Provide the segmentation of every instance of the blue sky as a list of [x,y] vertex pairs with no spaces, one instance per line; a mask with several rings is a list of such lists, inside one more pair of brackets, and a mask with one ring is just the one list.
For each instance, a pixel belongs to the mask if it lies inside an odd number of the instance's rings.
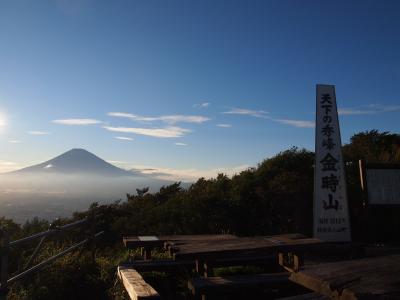
[[292,146],[314,149],[315,85],[321,83],[336,85],[343,142],[348,142],[351,135],[359,131],[375,129],[399,132],[400,103],[397,90],[400,82],[400,1],[218,1],[100,1],[81,0],[37,1],[1,0],[0,6],[0,170],[4,171],[44,161],[73,148],[84,148],[122,167],[153,167],[183,177],[211,176],[218,171],[232,173],[248,166],[254,166],[260,161]]

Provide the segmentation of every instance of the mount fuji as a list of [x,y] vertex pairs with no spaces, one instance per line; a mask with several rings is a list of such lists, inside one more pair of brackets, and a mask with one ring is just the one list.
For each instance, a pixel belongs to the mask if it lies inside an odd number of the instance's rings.
[[0,174],[0,217],[12,218],[18,222],[23,222],[36,216],[51,220],[55,218],[69,216],[76,211],[87,209],[91,203],[96,202],[103,204],[126,199],[126,193],[135,194],[138,188],[149,187],[151,192],[157,191],[161,187],[172,183],[171,181],[163,180],[151,175],[143,173],[139,170],[124,170],[113,165],[84,149],[72,149],[56,157],[45,162],[7,173]]

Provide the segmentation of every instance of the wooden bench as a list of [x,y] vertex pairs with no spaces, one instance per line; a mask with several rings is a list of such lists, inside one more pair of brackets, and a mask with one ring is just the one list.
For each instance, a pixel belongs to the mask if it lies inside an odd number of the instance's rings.
[[400,299],[400,255],[391,255],[388,256],[342,261],[312,265],[306,265],[297,272],[290,273],[290,280],[309,289],[332,298],[346,300],[369,299]]
[[135,300],[146,300],[161,299],[160,295],[157,292],[154,288],[144,281],[140,274],[134,269],[122,266],[118,266],[118,276],[122,282],[125,288],[129,295],[130,299]]
[[194,278],[188,281],[188,287],[192,294],[196,296],[201,295],[204,299],[204,296],[232,292],[248,287],[249,288],[258,286],[263,287],[277,288],[282,287],[290,283],[288,279],[290,273],[271,273],[269,274],[259,274],[241,275],[221,277],[200,277]]

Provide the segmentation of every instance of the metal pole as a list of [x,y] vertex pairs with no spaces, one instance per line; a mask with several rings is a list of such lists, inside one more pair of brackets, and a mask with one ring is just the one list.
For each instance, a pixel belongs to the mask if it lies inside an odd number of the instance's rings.
[[23,268],[25,270],[29,267],[36,257],[44,242],[46,238],[46,236],[43,236],[28,261]]
[[[7,283],[10,284],[34,272],[41,269],[47,265],[48,264],[60,257],[77,248],[89,242],[89,238],[84,240],[76,244],[57,254],[28,269],[16,275],[8,280]],[[95,234],[93,238],[96,238],[104,233],[103,231],[100,232]]]
[[8,277],[8,266],[9,244],[9,235],[7,231],[2,229],[1,234],[2,232],[2,237],[1,258],[1,266],[0,283],[1,281],[0,290],[0,300],[6,300],[8,291],[7,283]]
[[40,238],[44,236],[48,236],[64,230],[66,230],[82,224],[87,222],[87,219],[83,219],[63,226],[57,227],[53,229],[35,234],[15,241],[10,242],[10,246],[15,246],[22,243],[26,243],[32,241],[32,240]]

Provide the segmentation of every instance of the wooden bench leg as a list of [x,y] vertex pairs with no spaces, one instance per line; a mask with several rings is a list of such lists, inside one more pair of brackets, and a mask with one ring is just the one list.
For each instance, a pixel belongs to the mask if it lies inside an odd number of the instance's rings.
[[142,256],[144,260],[151,260],[151,252],[152,248],[150,248],[142,247],[141,250],[141,256]]
[[287,252],[289,253],[279,253],[279,264],[283,267],[290,272],[298,272],[303,265],[303,255],[298,253],[299,254],[296,254],[292,252]]
[[213,275],[213,264],[210,262],[204,262],[200,260],[196,260],[196,271],[200,276],[209,277]]
[[203,268],[204,272],[202,273],[204,273],[204,277],[208,277],[213,276],[213,266],[212,262],[204,262],[204,266]]
[[201,260],[196,260],[196,264],[195,266],[196,272],[200,275],[204,274],[204,262],[200,261]]
[[149,248],[145,248],[144,253],[144,260],[151,260],[151,250],[153,249]]

